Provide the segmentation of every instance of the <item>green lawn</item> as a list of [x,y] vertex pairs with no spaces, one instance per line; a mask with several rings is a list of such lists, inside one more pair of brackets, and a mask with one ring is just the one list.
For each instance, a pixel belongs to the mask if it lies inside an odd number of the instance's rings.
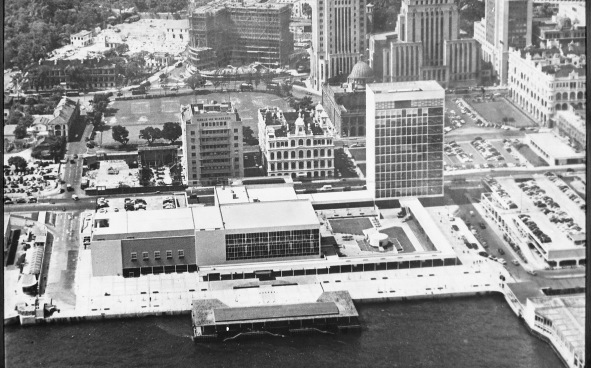
[[493,102],[489,101],[482,103],[471,102],[470,106],[490,123],[499,124],[503,124],[503,118],[513,118],[515,121],[505,124],[507,125],[519,128],[524,127],[537,126],[534,121],[506,100],[501,98],[496,100]]
[[356,235],[363,235],[363,230],[372,228],[373,226],[370,220],[365,217],[360,218],[354,218],[332,219],[328,220],[333,231],[333,233],[338,233]]

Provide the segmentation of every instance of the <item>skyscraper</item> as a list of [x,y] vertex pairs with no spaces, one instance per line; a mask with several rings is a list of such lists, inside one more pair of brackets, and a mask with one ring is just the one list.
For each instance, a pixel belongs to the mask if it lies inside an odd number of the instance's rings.
[[311,75],[313,86],[316,90],[320,90],[322,85],[330,78],[342,74],[348,75],[355,64],[366,51],[367,46],[366,37],[367,24],[366,15],[366,0],[317,0],[313,6],[312,19]]
[[370,36],[370,66],[382,74],[375,76],[385,82],[393,82],[419,80],[435,80],[446,87],[475,84],[479,77],[479,56],[478,43],[473,39],[459,39],[459,13],[458,8],[454,0],[403,0],[395,33],[378,34]]
[[501,84],[507,84],[509,49],[510,47],[518,49],[522,49],[531,44],[532,40],[532,28],[533,6],[531,0],[486,0],[485,5],[485,18],[478,22],[474,22],[474,38],[480,43],[482,52],[482,59],[492,64],[493,69]]
[[368,190],[378,199],[391,199],[405,197],[426,197],[443,195],[443,135],[445,91],[436,81],[405,82],[369,84],[366,91],[367,104],[367,173],[366,177]]

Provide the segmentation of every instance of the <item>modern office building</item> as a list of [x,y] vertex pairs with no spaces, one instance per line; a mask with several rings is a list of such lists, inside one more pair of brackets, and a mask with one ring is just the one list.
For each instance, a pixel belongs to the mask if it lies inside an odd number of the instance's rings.
[[443,130],[445,93],[443,88],[435,81],[407,82],[369,84],[366,91],[367,107],[367,137],[366,141],[367,179],[367,189],[378,199],[390,199],[406,197],[426,197],[443,195]]
[[325,83],[322,87],[322,104],[326,109],[327,114],[334,125],[336,134],[342,137],[361,137],[365,136],[366,128],[366,100],[365,93],[366,85],[374,81],[374,73],[371,67],[365,62],[360,59],[353,68],[347,79],[347,83],[342,84],[338,83]]
[[182,150],[183,182],[189,186],[211,185],[227,183],[228,179],[242,177],[244,172],[243,157],[242,122],[236,109],[230,102],[224,103],[198,103],[181,106]]
[[268,176],[284,176],[313,178],[334,176],[334,140],[335,130],[328,116],[320,104],[313,111],[295,112],[283,112],[276,108],[266,108],[258,110],[258,129],[260,133],[259,141],[265,170]]
[[290,4],[222,1],[190,8],[189,18],[190,22],[189,36],[190,34],[189,53],[191,63],[197,63],[204,48],[210,48],[215,52],[218,66],[233,65],[243,65],[258,61],[268,67],[280,67],[288,64],[290,54],[293,50],[293,36],[289,30],[291,8]]
[[510,48],[518,49],[522,49],[532,43],[532,34],[533,2],[529,0],[485,0],[485,17],[480,21],[474,23],[474,37],[481,46],[483,60],[492,64],[494,74],[498,79],[501,84],[506,85],[508,76],[508,58]]
[[569,104],[580,110],[586,108],[586,72],[585,68],[586,60],[584,48],[579,45],[570,44],[561,49],[557,48],[547,49],[529,48],[525,50],[510,50],[509,55],[509,62],[508,85],[513,101],[534,119],[545,126],[552,127],[556,112],[563,110],[569,110]]
[[395,32],[389,32],[385,34],[370,35],[370,65],[377,71],[375,80],[383,82],[394,82],[424,80],[435,80],[445,87],[464,86],[475,85],[479,77],[480,68],[479,45],[474,39],[460,39],[459,34],[459,13],[456,2],[452,0],[403,0]]
[[[320,258],[320,223],[309,200],[298,200],[292,187],[287,186],[250,189],[243,187],[215,187],[215,205],[163,210],[96,213],[94,217],[90,248],[91,252],[93,276],[109,276],[138,277],[143,274],[149,274],[196,271],[199,266],[245,263],[260,261],[276,261]],[[272,198],[264,189],[272,193]]]
[[366,34],[367,30],[366,7],[366,0],[317,0],[313,5],[312,22],[311,75],[313,89],[320,90],[323,83],[336,76],[349,74],[354,66],[366,52],[367,45]]

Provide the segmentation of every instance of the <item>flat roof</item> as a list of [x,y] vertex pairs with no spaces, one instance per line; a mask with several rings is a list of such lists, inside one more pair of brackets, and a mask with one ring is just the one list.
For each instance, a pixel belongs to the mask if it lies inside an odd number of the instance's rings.
[[227,229],[246,229],[276,227],[302,226],[319,227],[320,225],[319,221],[310,202],[306,200],[292,200],[290,201],[260,202],[219,205],[226,230]]
[[293,200],[297,200],[298,198],[293,187],[292,186],[280,185],[282,186],[247,187],[248,195],[252,202],[254,199],[258,199],[260,201],[270,201]]
[[338,314],[339,310],[334,302],[324,302],[322,303],[306,303],[286,305],[276,305],[248,307],[226,308],[218,308],[214,309],[214,317],[216,322],[224,322],[269,319],[299,317],[308,317],[320,315],[327,315]]
[[575,152],[573,148],[556,137],[553,133],[548,132],[539,133],[527,134],[526,136],[546,153],[553,158],[569,158],[573,157],[577,158],[586,156],[585,152]]
[[109,219],[109,227],[93,228],[96,235],[103,234],[121,234],[146,233],[164,231],[194,230],[193,214],[190,208],[178,208],[174,209],[153,210],[148,212],[140,211],[127,211],[100,213],[95,214],[94,220]]
[[409,208],[412,213],[423,229],[425,233],[431,241],[437,250],[443,252],[447,251],[455,254],[451,245],[446,239],[438,225],[436,224],[431,216],[417,198],[404,198],[399,200],[400,204]]
[[203,207],[195,207],[191,208],[192,212],[194,226],[195,230],[202,230],[221,229],[224,227],[219,207],[217,206],[205,206]]
[[371,83],[367,85],[367,91],[371,91],[370,95],[373,95],[373,99],[376,101],[386,101],[409,100],[418,99],[441,98],[445,98],[445,90],[435,81],[411,81],[409,82],[375,83]]

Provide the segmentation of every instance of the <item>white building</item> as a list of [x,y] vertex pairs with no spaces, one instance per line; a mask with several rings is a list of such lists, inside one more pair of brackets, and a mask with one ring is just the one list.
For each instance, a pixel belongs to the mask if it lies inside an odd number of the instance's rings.
[[482,52],[482,59],[486,62],[490,62],[499,81],[503,85],[507,83],[508,56],[509,48],[521,49],[531,44],[532,40],[532,29],[533,7],[532,1],[526,0],[485,0],[485,17],[479,21],[474,23],[474,39],[480,43]]
[[189,40],[189,19],[183,19],[179,20],[167,20],[166,37],[166,42],[184,43],[188,44]]
[[366,151],[367,171],[367,189],[378,199],[389,199],[405,197],[443,196],[443,128],[445,91],[436,81],[417,81],[412,82],[383,83],[369,84],[366,90],[367,147]]
[[570,146],[559,139],[551,132],[542,133],[527,134],[524,141],[527,144],[540,156],[551,165],[559,165],[582,164],[586,162],[586,152],[577,152]]
[[313,4],[312,19],[311,77],[314,90],[319,90],[326,81],[335,76],[343,74],[348,75],[354,66],[366,52],[367,47],[366,32],[367,34],[366,0],[318,0]]
[[512,100],[533,118],[545,126],[552,126],[551,120],[555,120],[555,112],[562,110],[567,110],[569,104],[578,109],[584,109],[586,105],[585,93],[586,89],[585,54],[570,54],[568,45],[566,51],[555,48],[550,50],[542,49],[512,50],[509,53],[508,85],[510,90]]
[[527,299],[525,307],[523,311],[523,318],[532,330],[548,339],[566,363],[569,368],[581,368],[585,367],[585,318],[586,302],[584,293],[579,295],[530,298]]
[[334,138],[335,130],[331,121],[320,104],[313,112],[282,112],[281,110],[268,108],[260,109],[258,113],[258,127],[260,134],[259,141],[264,162],[265,170],[268,176],[283,176],[315,178],[322,177],[334,177]]
[[90,31],[83,30],[79,32],[70,36],[71,42],[71,44],[75,47],[84,47],[89,45],[92,44],[92,32]]
[[191,186],[223,184],[227,182],[229,178],[240,178],[244,175],[243,155],[242,122],[235,107],[229,102],[221,103],[198,103],[181,106],[182,148],[182,154],[183,182]]
[[570,105],[568,110],[562,110],[557,112],[555,127],[559,134],[568,137],[571,146],[577,149],[586,150],[586,114],[585,110],[576,110]]

